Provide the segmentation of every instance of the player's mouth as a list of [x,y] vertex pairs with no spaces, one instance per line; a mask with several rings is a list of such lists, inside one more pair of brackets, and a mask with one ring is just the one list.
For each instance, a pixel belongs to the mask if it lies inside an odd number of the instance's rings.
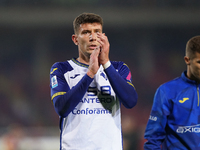
[[90,45],[89,48],[93,50],[98,46],[96,45]]

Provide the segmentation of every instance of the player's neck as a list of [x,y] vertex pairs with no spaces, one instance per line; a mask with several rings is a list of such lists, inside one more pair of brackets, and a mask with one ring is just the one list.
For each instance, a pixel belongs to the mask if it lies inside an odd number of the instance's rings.
[[90,65],[89,64],[89,59],[84,57],[85,58],[79,57],[78,56],[77,61],[78,61],[84,64]]

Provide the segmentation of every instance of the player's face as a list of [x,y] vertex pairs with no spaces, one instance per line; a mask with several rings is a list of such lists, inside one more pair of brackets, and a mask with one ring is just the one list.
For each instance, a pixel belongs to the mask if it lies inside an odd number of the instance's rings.
[[196,52],[195,55],[196,56],[192,59],[189,59],[188,57],[188,61],[186,61],[187,66],[188,64],[187,76],[191,79],[197,81],[199,84],[200,82],[200,53]]
[[90,56],[90,55],[95,48],[100,45],[97,41],[97,33],[102,33],[102,28],[101,24],[97,23],[84,23],[86,24],[81,24],[79,30],[79,32],[75,35],[76,41],[77,43],[74,44],[78,45],[79,53],[79,54],[89,58]]

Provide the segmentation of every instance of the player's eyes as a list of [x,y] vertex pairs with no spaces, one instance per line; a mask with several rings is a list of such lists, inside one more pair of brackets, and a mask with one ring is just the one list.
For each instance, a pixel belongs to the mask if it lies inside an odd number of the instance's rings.
[[86,34],[91,33],[88,31],[84,31],[81,33]]
[[99,30],[97,30],[96,33],[101,33],[101,31]]

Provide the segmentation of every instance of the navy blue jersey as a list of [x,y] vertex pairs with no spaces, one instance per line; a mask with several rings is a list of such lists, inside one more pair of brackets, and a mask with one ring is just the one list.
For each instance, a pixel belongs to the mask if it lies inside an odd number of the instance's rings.
[[186,72],[183,72],[181,76],[162,85],[158,88],[155,94],[154,100],[151,113],[149,119],[146,129],[144,138],[148,140],[144,145],[144,150],[155,150],[159,149],[168,150],[166,149],[173,150],[200,150],[200,118],[199,95],[199,85],[195,81],[189,80],[186,76]]

